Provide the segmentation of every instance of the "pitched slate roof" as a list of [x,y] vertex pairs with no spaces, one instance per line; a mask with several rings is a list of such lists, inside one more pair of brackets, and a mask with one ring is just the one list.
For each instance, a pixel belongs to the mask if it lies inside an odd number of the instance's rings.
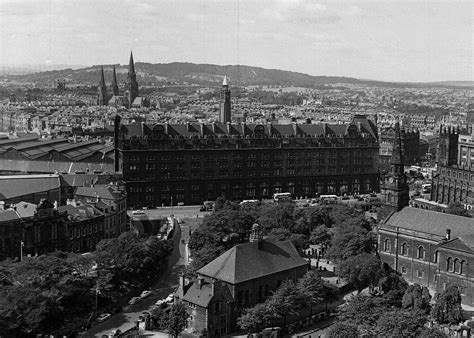
[[26,195],[58,189],[60,188],[60,182],[59,175],[50,174],[52,175],[16,175],[0,176],[0,200],[13,198]]
[[385,225],[423,232],[428,234],[432,234],[444,237],[446,233],[446,229],[451,229],[451,237],[454,238],[474,234],[474,219],[460,216],[410,207],[406,207],[401,210],[389,216],[384,223]]
[[[76,189],[75,196],[88,197],[94,198],[99,197],[106,200],[117,200],[123,197],[124,193],[119,190],[114,186],[106,185],[99,185],[92,187],[79,187]],[[113,194],[117,192],[119,194]]]
[[20,219],[19,215],[13,210],[6,210],[4,211],[0,211],[0,222],[16,220]]
[[186,292],[187,293],[183,296],[183,300],[187,301],[202,307],[207,307],[213,296],[212,291],[212,287],[209,283],[205,283],[200,289],[197,283],[192,283],[192,284]]
[[240,283],[249,280],[258,278],[302,266],[307,265],[307,263],[298,253],[291,241],[277,242],[262,240],[259,248],[257,243],[246,243],[235,246],[199,270],[198,274],[214,278],[233,284]]

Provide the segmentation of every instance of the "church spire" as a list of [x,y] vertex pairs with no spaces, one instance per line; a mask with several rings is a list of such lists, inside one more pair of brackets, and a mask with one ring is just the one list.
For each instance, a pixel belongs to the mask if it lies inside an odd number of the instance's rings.
[[223,80],[222,87],[220,95],[220,103],[219,122],[224,123],[232,122],[231,121],[231,93],[229,88],[227,76],[225,76]]
[[129,107],[130,109],[135,99],[139,96],[138,85],[136,78],[136,76],[132,51],[131,50],[130,57],[129,65],[128,80],[128,95]]
[[409,189],[406,176],[404,172],[403,149],[399,123],[398,119],[394,126],[395,132],[395,138],[393,146],[392,155],[390,161],[390,172],[386,175],[384,184],[381,189],[384,199],[385,204],[394,208],[397,212],[409,204]]
[[119,94],[119,90],[117,81],[116,70],[115,66],[113,66],[113,79],[111,89],[112,89],[112,93],[114,96],[118,96]]
[[103,66],[101,66],[101,74],[100,87],[104,87],[105,86],[105,82],[104,71]]
[[133,55],[132,50],[130,54],[129,67],[129,72],[130,74],[135,73],[134,64]]
[[102,65],[101,67],[101,72],[100,70],[101,78],[98,86],[97,99],[97,105],[107,105],[108,102],[107,97],[107,88],[105,83],[104,70]]

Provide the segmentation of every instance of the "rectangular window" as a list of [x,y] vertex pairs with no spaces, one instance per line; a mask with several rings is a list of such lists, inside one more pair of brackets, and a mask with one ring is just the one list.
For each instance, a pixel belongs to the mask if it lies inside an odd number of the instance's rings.
[[407,272],[407,270],[405,266],[402,266],[401,268],[401,272],[402,274],[406,274]]
[[423,278],[423,271],[417,270],[417,277],[419,278]]

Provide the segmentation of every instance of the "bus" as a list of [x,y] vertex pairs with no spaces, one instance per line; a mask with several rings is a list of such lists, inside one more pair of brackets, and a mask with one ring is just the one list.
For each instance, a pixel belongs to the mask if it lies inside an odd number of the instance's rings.
[[240,202],[241,207],[242,206],[249,205],[258,204],[259,202],[259,200],[253,199],[251,200],[244,200]]
[[279,202],[283,201],[292,200],[292,196],[291,193],[287,192],[285,193],[275,193],[273,196],[273,201],[275,202]]
[[321,204],[325,204],[325,205],[329,204],[333,204],[337,203],[338,198],[337,195],[320,195],[319,199],[320,203]]

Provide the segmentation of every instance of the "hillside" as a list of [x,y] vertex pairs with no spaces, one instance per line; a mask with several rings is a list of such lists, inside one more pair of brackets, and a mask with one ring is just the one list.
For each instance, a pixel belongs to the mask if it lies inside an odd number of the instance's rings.
[[[303,87],[314,87],[319,85],[350,84],[373,86],[392,87],[449,86],[455,86],[455,82],[443,83],[431,83],[427,84],[417,83],[396,83],[357,79],[348,77],[328,76],[314,76],[297,72],[240,65],[229,65],[223,66],[208,64],[181,63],[177,62],[165,64],[156,64],[137,62],[136,67],[138,80],[141,86],[167,84],[174,82],[213,86],[219,85],[226,74],[230,80],[231,85],[277,85]],[[65,79],[68,84],[75,84],[96,85],[100,78],[100,66],[95,66],[77,69],[70,69],[55,70],[19,75],[3,75],[2,78],[8,81],[27,83],[34,83],[38,85],[53,85],[57,80]],[[128,65],[115,65],[119,83],[125,83]],[[111,82],[112,65],[104,65],[107,84]],[[463,82],[464,86],[470,86]]]

